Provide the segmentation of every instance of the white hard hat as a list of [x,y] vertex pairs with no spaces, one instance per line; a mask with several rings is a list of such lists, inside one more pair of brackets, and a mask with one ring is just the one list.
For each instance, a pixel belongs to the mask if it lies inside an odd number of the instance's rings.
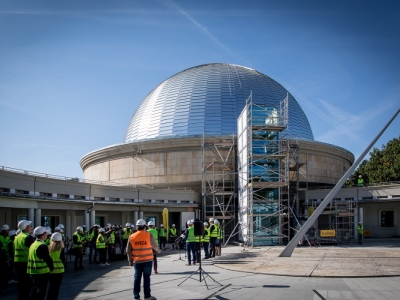
[[48,235],[51,235],[52,234],[51,230],[48,230],[46,231]]
[[192,220],[188,220],[187,223],[188,225],[192,225],[193,223],[193,221]]
[[164,227],[164,225],[162,224],[160,224],[160,227]]
[[99,231],[100,232],[105,232],[105,229],[104,228],[100,228]]
[[219,224],[219,221],[216,219],[215,218],[214,224]]
[[75,229],[78,231],[83,231],[83,228],[80,226],[79,226]]
[[[148,226],[155,226],[155,224],[154,221],[149,221],[148,224],[147,224]],[[137,225],[139,225],[138,222]],[[139,222],[139,221],[138,221]]]
[[86,225],[82,225],[83,229],[84,228],[88,227]]
[[207,226],[210,225],[206,222],[202,223],[205,225],[203,226]]
[[130,227],[131,225],[131,223],[126,223],[125,225],[126,227]]
[[215,219],[211,218],[210,217],[209,222],[214,222],[214,220]]
[[58,226],[60,229],[64,229],[64,225],[63,224],[59,224]]
[[2,232],[4,230],[9,230],[9,226],[6,224],[4,224],[1,228]]
[[16,235],[20,234],[21,232],[21,230],[19,228],[16,233]]
[[16,231],[15,230],[11,230],[10,232],[9,230],[8,236],[12,236],[16,235]]
[[60,229],[60,232],[63,233],[65,231],[62,229]]
[[18,224],[18,227],[21,231],[26,229],[27,226],[31,225],[31,221],[26,220],[22,220],[24,221],[20,221]]
[[135,225],[133,224],[130,225],[131,228],[135,228]]
[[109,224],[108,222],[107,227],[111,226],[110,222]]
[[136,226],[145,226],[146,225],[146,221],[142,219],[138,219],[136,223]]
[[172,224],[172,227],[175,227],[175,224]]
[[46,228],[42,226],[39,226],[35,228],[34,231],[34,235],[36,236],[41,235],[47,232]]
[[60,227],[56,227],[55,226],[54,231],[60,231]]
[[52,234],[51,239],[53,241],[61,241],[62,239],[62,235],[60,233],[56,232],[57,233]]

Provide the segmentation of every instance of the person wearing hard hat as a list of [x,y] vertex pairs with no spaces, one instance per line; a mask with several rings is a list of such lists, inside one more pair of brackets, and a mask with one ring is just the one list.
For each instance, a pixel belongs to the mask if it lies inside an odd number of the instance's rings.
[[[158,231],[155,227],[155,223],[153,221],[149,221],[147,225],[148,225],[149,229],[146,231],[148,232],[152,235],[155,241],[155,243],[157,246],[157,247],[159,246],[158,241],[159,240]],[[153,251],[153,263],[154,273],[156,274],[158,273],[157,268],[158,270],[157,255],[156,251]]]
[[48,246],[44,242],[47,237],[47,231],[45,227],[39,226],[34,229],[34,233],[36,240],[29,249],[28,259],[27,272],[31,277],[33,282],[32,287],[30,293],[29,299],[44,299],[47,291],[47,287],[49,278],[49,273],[54,270],[54,265],[53,261],[50,256]]
[[363,227],[362,222],[359,222],[357,227],[358,243],[358,244],[362,244],[363,232]]
[[35,238],[32,236],[30,234],[32,226],[30,221],[26,220],[18,222],[18,227],[21,232],[17,235],[14,241],[14,262],[18,277],[18,284],[17,288],[18,292],[18,300],[25,300],[29,298],[29,294],[32,286],[32,281],[30,277],[27,273],[28,258],[30,246],[35,242]]
[[209,251],[210,232],[209,228],[209,224],[206,222],[203,223],[204,229],[204,233],[202,239],[204,254],[204,259],[206,259],[210,258]]
[[83,255],[87,255],[86,250],[88,246],[89,242],[89,235],[87,230],[87,226],[86,225],[82,225],[82,229],[83,245],[82,251]]
[[357,184],[359,187],[363,187],[364,185],[364,178],[363,180],[362,175],[359,175],[359,177],[357,181]]
[[9,230],[9,226],[6,224],[4,224],[1,228],[0,237],[0,241],[2,245],[2,248],[5,252],[6,250],[6,245],[7,245],[10,238],[8,235]]
[[157,245],[153,235],[145,231],[146,225],[146,221],[142,219],[139,219],[136,224],[137,232],[133,234],[129,237],[129,242],[127,246],[127,255],[130,266],[134,266],[135,273],[134,276],[134,284],[133,293],[136,300],[140,299],[141,281],[143,275],[143,280],[144,298],[147,300],[156,300],[156,297],[151,296],[150,279],[153,260],[153,251],[160,253],[161,251]]
[[217,230],[217,226],[214,223],[214,218],[210,218],[209,221],[210,227],[210,257],[215,257],[215,246],[218,234]]
[[[131,223],[126,223],[124,228],[122,230],[122,241],[123,251],[127,251],[126,250],[126,247],[128,242],[129,236],[132,234]],[[125,255],[126,252],[124,252]]]
[[47,230],[47,237],[45,241],[45,243],[48,247],[50,245],[51,239],[51,234],[52,236],[51,230]]
[[215,244],[215,254],[216,256],[220,256],[221,254],[221,250],[222,236],[222,232],[221,227],[219,221],[215,219],[214,222],[215,225],[217,229],[217,238]]
[[73,235],[72,246],[72,252],[75,256],[74,265],[74,270],[80,270],[84,268],[82,264],[83,255],[82,250],[83,245],[82,234],[83,228],[79,225]]
[[196,255],[197,250],[194,232],[194,224],[193,220],[188,220],[187,223],[188,227],[185,232],[184,235],[186,242],[186,249],[188,261],[189,262],[185,265],[188,266],[192,265],[192,254],[193,256],[193,265],[196,265],[197,255]]
[[62,239],[62,235],[59,233],[54,233],[51,237],[51,241],[49,247],[49,254],[52,260],[54,265],[54,269],[50,272],[49,279],[49,288],[47,294],[47,299],[54,299],[54,300],[58,299],[59,291],[63,276],[65,270],[63,262],[65,259],[63,258],[64,254],[63,250],[64,246]]
[[97,239],[99,234],[99,230],[100,226],[96,224],[94,226],[90,228],[89,234],[89,238],[88,239],[90,243],[89,256],[89,264],[98,263],[97,260],[97,252],[98,254],[96,243],[97,243]]
[[12,230],[8,232],[8,235],[9,239],[6,246],[6,253],[8,262],[7,275],[8,284],[16,283],[18,282],[13,280],[14,260],[14,242],[16,235],[16,231],[14,230]]
[[106,245],[107,241],[106,234],[105,236],[106,231],[104,228],[100,228],[98,232],[98,236],[96,242],[96,248],[99,253],[99,265],[100,267],[109,266],[110,264],[106,262]]
[[177,231],[175,227],[175,224],[172,224],[170,229],[169,230],[170,241],[172,244],[172,248],[175,249],[175,242],[177,238]]
[[165,229],[163,224],[160,224],[159,232],[160,244],[160,249],[165,250],[166,250],[167,231],[165,230],[167,229]]
[[346,182],[345,180],[345,187],[350,188],[352,186],[352,182],[351,182],[350,178],[347,178]]
[[66,243],[66,237],[65,239],[64,229],[65,229],[63,224],[58,224],[60,225],[56,226],[60,228],[60,234],[61,232],[63,242]]

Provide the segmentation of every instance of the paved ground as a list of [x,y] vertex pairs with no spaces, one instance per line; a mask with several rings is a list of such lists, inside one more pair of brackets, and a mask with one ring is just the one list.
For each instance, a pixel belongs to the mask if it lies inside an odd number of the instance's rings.
[[[152,275],[152,294],[160,300],[177,299],[279,299],[383,299],[400,299],[400,239],[374,240],[367,240],[359,247],[355,245],[296,248],[291,258],[279,258],[278,255],[283,247],[267,247],[252,249],[243,252],[241,247],[230,246],[222,249],[222,256],[213,260],[203,260],[202,267],[206,280],[199,281],[200,275],[198,265],[187,267],[184,254],[171,250],[163,251],[159,258],[159,274]],[[103,269],[96,265],[88,265],[86,260],[84,271],[72,271],[70,263],[63,280],[59,299],[132,299],[133,269],[124,261],[115,262]],[[16,286],[11,286],[1,293],[0,298],[9,300],[16,299]]]

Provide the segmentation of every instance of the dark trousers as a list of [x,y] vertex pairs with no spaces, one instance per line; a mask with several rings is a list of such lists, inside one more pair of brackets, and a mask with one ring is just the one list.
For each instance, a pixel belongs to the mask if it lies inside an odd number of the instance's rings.
[[215,257],[215,245],[217,237],[210,237],[210,257]]
[[74,251],[73,251],[75,255],[74,266],[75,268],[82,267],[82,257],[83,259],[82,248],[80,247],[74,248]]
[[49,277],[49,273],[44,273],[46,274],[39,274],[31,275],[33,284],[30,292],[29,299],[32,300],[41,300],[45,299],[47,288]]
[[[98,252],[96,248],[96,242],[90,242],[90,246],[89,259],[89,263],[93,262],[96,263],[97,261],[97,252]],[[94,254],[94,258],[93,256]]]
[[107,245],[108,251],[108,262],[110,262],[114,260],[115,246],[115,244],[109,244]]
[[193,256],[193,262],[194,264],[197,260],[197,243],[193,242],[188,242],[187,244],[186,242],[186,247],[188,262],[188,264],[191,264],[192,262],[192,254]]
[[135,273],[134,274],[134,287],[133,292],[135,300],[136,299],[140,299],[141,281],[142,276],[143,278],[144,299],[145,298],[151,298],[150,279],[152,267],[152,261],[149,262],[141,263],[135,263],[134,266]]
[[105,264],[106,262],[106,249],[104,248],[100,248],[96,250],[99,252],[99,261],[101,264]]
[[122,244],[123,250],[122,248],[121,254],[124,254],[125,256],[126,252],[126,248],[128,241],[128,239],[122,239],[123,246]]
[[170,243],[172,243],[172,248],[175,249],[175,242],[177,238],[177,236],[170,236]]
[[362,240],[363,234],[358,233],[358,244],[362,244]]
[[160,249],[165,249],[166,243],[166,237],[159,237],[160,243]]
[[59,291],[63,276],[64,273],[55,273],[49,275],[49,288],[47,294],[46,300],[58,300]]
[[209,252],[209,242],[203,242],[203,246],[204,254],[205,255],[204,258],[208,258],[210,257]]
[[156,254],[157,252],[153,250],[153,261],[154,271],[157,272],[157,266],[158,268],[157,260],[157,256]]
[[16,262],[15,265],[16,271],[17,269],[18,281],[17,287],[18,289],[18,299],[20,300],[24,300],[29,299],[29,295],[32,287],[32,279],[27,273],[27,261],[26,263],[22,262]]

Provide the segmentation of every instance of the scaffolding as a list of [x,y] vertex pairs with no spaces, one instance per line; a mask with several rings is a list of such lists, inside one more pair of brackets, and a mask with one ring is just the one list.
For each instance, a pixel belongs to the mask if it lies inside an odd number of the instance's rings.
[[288,190],[289,178],[289,140],[281,138],[282,132],[287,128],[288,120],[288,95],[280,103],[279,107],[274,107],[253,103],[251,94],[246,101],[246,105],[238,119],[238,191],[239,239],[249,246],[282,244],[282,238],[288,238],[290,230],[290,225],[288,214],[291,209],[288,204],[288,197],[284,199],[281,192],[284,187]]
[[227,241],[229,235],[234,229],[236,222],[235,214],[236,210],[237,195],[236,172],[236,137],[233,135],[228,138],[206,136],[203,132],[202,143],[202,205],[203,219],[207,220],[211,218],[217,219],[221,225],[223,236],[223,244]]

